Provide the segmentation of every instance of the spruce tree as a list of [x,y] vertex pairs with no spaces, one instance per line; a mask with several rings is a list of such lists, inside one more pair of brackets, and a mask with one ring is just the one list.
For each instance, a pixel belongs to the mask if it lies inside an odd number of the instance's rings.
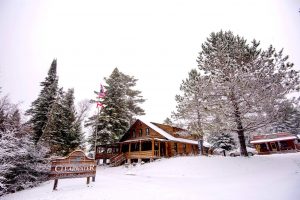
[[31,116],[29,122],[30,124],[31,122],[34,133],[34,137],[33,138],[35,143],[37,143],[42,135],[48,120],[48,113],[51,109],[54,102],[55,102],[58,88],[57,66],[57,61],[55,58],[52,63],[48,72],[48,76],[46,77],[45,81],[41,82],[42,89],[37,99],[32,103],[31,107],[26,113],[26,114]]

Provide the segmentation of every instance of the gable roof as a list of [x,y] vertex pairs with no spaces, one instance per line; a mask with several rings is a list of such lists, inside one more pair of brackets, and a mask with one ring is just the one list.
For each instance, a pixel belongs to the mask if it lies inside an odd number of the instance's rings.
[[[196,144],[197,146],[198,142],[199,141],[187,139],[182,138],[178,138],[173,136],[157,126],[153,124],[153,123],[138,119],[140,121],[145,124],[152,129],[158,133],[163,136],[167,139],[171,141],[186,143],[191,144]],[[205,147],[209,147],[212,146],[208,143],[204,141],[203,144]]]

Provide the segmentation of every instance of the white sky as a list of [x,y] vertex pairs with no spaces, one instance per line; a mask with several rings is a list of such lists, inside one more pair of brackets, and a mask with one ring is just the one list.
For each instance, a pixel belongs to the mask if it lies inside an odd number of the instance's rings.
[[169,0],[158,0],[144,1],[140,0],[72,1],[66,1],[0,0],[0,85],[4,93],[8,93],[13,102],[23,102],[22,106],[23,110],[28,109],[32,101],[36,99],[41,89],[39,85],[45,78],[53,58],[58,58],[58,65],[59,85],[66,89],[71,87],[75,89],[76,101],[94,98],[93,91],[98,89],[100,82],[104,82],[102,77],[108,77],[114,68],[118,67],[120,71],[138,78],[137,86],[147,100],[142,106],[146,112],[144,119],[161,123],[175,108],[176,104],[174,98],[178,92],[181,81],[186,78],[189,71],[197,66],[196,60],[202,44],[212,31],[216,32],[220,30],[231,30],[236,34],[243,36],[250,41],[254,38],[260,41],[264,48],[273,43],[276,49],[285,48],[285,54],[290,55],[290,61],[295,63],[295,68],[300,69],[300,7],[300,0],[237,0],[223,1],[211,0],[207,1]]

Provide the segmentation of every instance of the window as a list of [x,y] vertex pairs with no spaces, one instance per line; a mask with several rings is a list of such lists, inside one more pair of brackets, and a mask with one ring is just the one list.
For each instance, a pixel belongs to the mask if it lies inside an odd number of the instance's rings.
[[132,135],[133,138],[137,137],[136,136],[135,130],[133,130]]
[[140,137],[142,137],[142,129],[140,129],[139,136]]
[[149,128],[146,128],[146,136],[149,136],[150,135],[150,131]]

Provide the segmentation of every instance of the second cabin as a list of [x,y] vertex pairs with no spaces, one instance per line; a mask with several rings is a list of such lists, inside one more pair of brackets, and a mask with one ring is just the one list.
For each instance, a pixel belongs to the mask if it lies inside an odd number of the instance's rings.
[[[151,160],[160,158],[165,157],[173,157],[179,155],[197,155],[199,152],[198,145],[198,141],[186,130],[172,126],[138,120],[135,121],[135,122],[123,136],[118,143],[111,145],[103,145],[97,146],[96,151],[96,159],[109,159],[112,166],[116,166],[126,162],[128,163],[135,162],[140,162],[143,160]],[[204,142],[204,150],[208,149],[208,144]]]

